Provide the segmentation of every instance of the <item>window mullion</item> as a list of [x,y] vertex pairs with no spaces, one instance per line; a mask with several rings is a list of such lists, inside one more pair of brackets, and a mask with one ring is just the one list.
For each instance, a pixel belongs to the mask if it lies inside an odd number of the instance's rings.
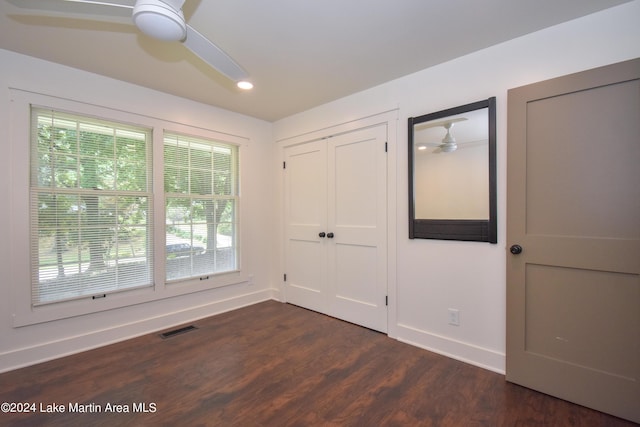
[[165,210],[165,201],[166,199],[164,183],[164,154],[163,149],[164,143],[163,138],[164,134],[159,126],[152,131],[152,150],[151,154],[152,158],[153,172],[149,174],[152,181],[149,188],[152,188],[154,196],[154,202],[153,221],[155,225],[153,232],[154,248],[154,258],[153,281],[156,290],[163,290],[166,284],[165,275],[165,264],[166,230],[167,226],[165,220],[166,215]]

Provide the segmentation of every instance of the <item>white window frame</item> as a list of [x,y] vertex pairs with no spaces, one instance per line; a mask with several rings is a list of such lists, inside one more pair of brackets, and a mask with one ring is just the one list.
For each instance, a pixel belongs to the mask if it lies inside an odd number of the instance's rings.
[[[164,132],[176,133],[213,140],[238,146],[240,182],[242,169],[241,162],[243,150],[249,142],[248,138],[237,136],[163,119],[18,89],[10,89],[10,155],[13,169],[9,205],[11,232],[9,240],[11,246],[9,279],[11,283],[12,315],[14,326],[18,327],[108,310],[246,282],[249,278],[241,269],[243,258],[242,246],[239,242],[238,270],[214,275],[207,280],[195,278],[168,285],[165,281],[165,213],[163,155]],[[31,106],[82,116],[145,127],[152,129],[153,175],[153,203],[154,243],[153,286],[122,291],[97,299],[85,298],[38,306],[32,306],[30,247],[30,194]],[[238,209],[239,221],[238,240],[242,243],[242,205],[240,192]]]

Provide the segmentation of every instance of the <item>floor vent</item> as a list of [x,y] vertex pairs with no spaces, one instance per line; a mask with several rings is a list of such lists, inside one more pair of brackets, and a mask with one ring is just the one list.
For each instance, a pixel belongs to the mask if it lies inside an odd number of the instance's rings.
[[160,334],[161,339],[166,339],[171,337],[198,329],[198,328],[192,325],[188,325],[190,326],[183,327],[173,330],[165,332]]

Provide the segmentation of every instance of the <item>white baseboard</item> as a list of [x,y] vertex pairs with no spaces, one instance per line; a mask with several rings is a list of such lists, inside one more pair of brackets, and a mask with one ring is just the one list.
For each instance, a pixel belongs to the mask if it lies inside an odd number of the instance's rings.
[[85,334],[63,338],[58,340],[39,343],[35,345],[0,353],[0,373],[9,371],[104,346],[168,328],[237,309],[275,298],[273,289],[266,289],[204,304],[197,306],[193,306],[180,310],[140,319],[100,330],[95,330]]
[[501,374],[505,375],[505,354],[496,351],[435,334],[407,325],[398,324],[395,329],[396,333],[395,338],[399,341],[422,348],[429,351],[439,354],[485,369]]
[[279,302],[285,302],[283,294],[281,290],[280,289],[272,288],[271,291],[271,299],[275,300]]

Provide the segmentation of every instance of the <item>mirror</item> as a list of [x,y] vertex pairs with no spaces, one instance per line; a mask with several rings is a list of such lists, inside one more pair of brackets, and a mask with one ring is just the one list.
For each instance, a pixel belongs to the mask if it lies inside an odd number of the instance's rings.
[[409,167],[409,238],[475,241],[497,243],[496,192],[496,99],[492,98],[408,119]]

